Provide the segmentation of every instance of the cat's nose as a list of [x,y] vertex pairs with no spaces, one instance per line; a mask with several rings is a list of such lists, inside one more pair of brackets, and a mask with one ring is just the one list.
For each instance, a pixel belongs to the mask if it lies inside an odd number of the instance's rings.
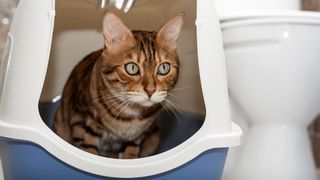
[[145,91],[150,98],[156,90],[156,89],[152,87],[153,88],[145,88]]

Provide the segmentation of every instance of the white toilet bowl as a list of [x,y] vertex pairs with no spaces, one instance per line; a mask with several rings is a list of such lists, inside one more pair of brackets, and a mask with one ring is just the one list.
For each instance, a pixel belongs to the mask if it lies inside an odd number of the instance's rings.
[[266,13],[238,16],[221,19],[224,45],[225,49],[230,94],[233,99],[247,115],[250,126],[243,148],[235,162],[235,167],[226,175],[225,179],[244,180],[316,180],[316,174],[306,127],[320,113],[320,53],[319,49],[320,39],[320,14],[308,12],[288,12],[282,11],[277,13]]

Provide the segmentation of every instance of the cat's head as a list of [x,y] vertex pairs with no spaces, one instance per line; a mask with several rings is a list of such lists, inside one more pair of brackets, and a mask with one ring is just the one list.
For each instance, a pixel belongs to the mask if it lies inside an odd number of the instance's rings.
[[103,25],[103,31],[105,46],[103,54],[103,59],[102,74],[103,78],[111,92],[119,99],[126,100],[130,102],[139,104],[143,106],[151,106],[159,103],[165,100],[168,95],[168,91],[175,86],[178,79],[179,69],[179,59],[176,51],[178,38],[184,22],[184,14],[181,13],[171,19],[161,27],[158,32],[136,31],[130,31],[118,17],[112,13],[108,13],[104,16]]

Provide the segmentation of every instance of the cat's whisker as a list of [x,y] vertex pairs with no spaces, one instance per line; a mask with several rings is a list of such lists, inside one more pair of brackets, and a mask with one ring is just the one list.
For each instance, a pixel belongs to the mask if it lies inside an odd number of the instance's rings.
[[167,99],[164,101],[168,104],[166,104],[169,108],[168,109],[173,113],[177,120],[179,124],[180,126],[181,124],[179,116],[176,111],[177,110],[175,106],[175,105],[170,102],[169,99]]
[[168,96],[166,96],[170,99],[179,101],[177,100],[181,99],[181,96],[176,95],[172,94],[168,94]]
[[180,114],[181,116],[182,112],[176,108],[174,104],[168,102],[167,106],[168,104],[168,108],[169,106],[172,111],[173,113],[174,111],[174,114],[178,117],[180,116],[177,114]]
[[121,101],[121,99],[119,99],[123,97],[112,97],[114,98],[101,98],[101,100],[106,101],[110,103],[114,102],[115,101]]
[[[110,108],[112,108],[116,105],[119,105],[124,102],[118,99],[116,99],[112,101],[111,100],[110,104],[108,104]],[[115,108],[115,111],[117,108],[119,107]],[[127,100],[126,98],[125,101]]]
[[125,96],[121,93],[116,93],[118,94],[109,94],[100,96],[100,98],[107,98],[110,99],[108,98],[120,97]]
[[126,96],[125,94],[121,93],[116,93],[118,94],[113,94],[109,96],[104,96],[107,98],[118,97],[116,98]]
[[162,106],[170,117],[171,119],[172,117],[172,111],[170,114],[170,111],[166,104],[164,103],[166,102],[161,102],[161,104]]
[[158,93],[158,96],[164,96],[164,97],[168,96],[168,93],[166,92],[162,92]]
[[176,111],[182,114],[182,110],[172,101],[168,100],[167,102],[170,107]]
[[123,108],[119,111],[115,118],[116,119],[117,119],[119,115],[120,115],[122,111],[126,109],[131,103],[129,99],[128,101],[127,99],[126,104],[124,104]]
[[[107,100],[111,99],[118,98],[117,96],[112,96],[106,97],[100,96],[102,97],[98,97],[94,99],[90,102],[93,102],[91,103],[99,101],[100,100]],[[119,97],[120,97],[120,96],[119,95]]]
[[173,93],[169,93],[167,96],[168,98],[178,101],[182,99],[183,99],[183,98],[180,93],[175,94]]
[[175,101],[176,100],[171,97],[169,97],[167,98],[168,102],[168,103],[172,104],[176,110],[177,110],[181,113],[183,113],[182,109],[184,109]]
[[170,98],[169,99],[168,97],[167,102],[169,105],[170,106],[182,116],[183,112],[183,111],[179,104]]
[[175,119],[176,118],[177,120],[177,117],[172,110],[172,108],[170,108],[168,104],[165,102],[164,101],[163,106],[171,118],[172,118],[173,115]]
[[139,92],[127,92],[128,95],[138,95],[142,93]]
[[93,103],[97,102],[101,100],[105,100],[114,99],[124,96],[122,94],[118,93],[116,94],[111,94],[101,95],[91,101],[91,103]]
[[169,91],[179,91],[191,88],[193,86],[184,86],[186,87],[174,88]]
[[113,111],[117,111],[120,107],[121,109],[121,105],[122,106],[125,104],[127,104],[125,103],[129,101],[129,97],[126,97],[124,101],[121,102],[120,100],[121,103],[117,102],[118,103],[113,103],[113,105],[110,105],[110,108],[112,108],[117,104],[119,105],[113,109],[115,110]]
[[100,94],[99,96],[110,96],[119,95],[123,95],[123,93],[121,92],[112,92],[108,91],[104,94]]
[[167,108],[164,102],[160,102],[161,106],[164,108],[167,113],[169,113]]

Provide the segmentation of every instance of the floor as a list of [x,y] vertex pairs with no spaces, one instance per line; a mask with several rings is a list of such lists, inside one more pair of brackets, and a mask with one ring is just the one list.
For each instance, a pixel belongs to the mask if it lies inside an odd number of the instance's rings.
[[318,180],[320,180],[320,167],[317,171],[318,176]]

